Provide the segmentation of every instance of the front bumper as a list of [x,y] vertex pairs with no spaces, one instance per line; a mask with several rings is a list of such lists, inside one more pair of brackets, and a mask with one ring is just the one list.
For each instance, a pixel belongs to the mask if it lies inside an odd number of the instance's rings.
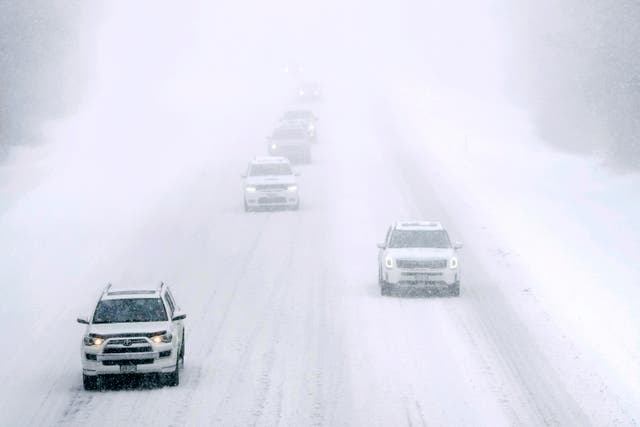
[[[177,350],[170,344],[164,344],[160,345],[154,345],[153,351],[145,352],[117,353],[103,353],[103,348],[97,349],[94,347],[83,347],[81,353],[83,374],[92,376],[99,375],[105,375],[129,373],[138,373],[142,374],[149,373],[169,373],[175,370],[178,354]],[[123,366],[128,368],[121,368]]]
[[440,288],[444,289],[452,286],[459,281],[459,273],[458,269],[443,268],[441,269],[405,269],[395,268],[389,269],[383,268],[383,278],[386,283],[398,286],[417,287],[433,288],[435,289]]
[[298,205],[299,201],[298,191],[290,191],[286,190],[280,191],[260,191],[258,190],[254,192],[249,192],[245,191],[245,200],[246,206],[250,208],[255,207],[267,207],[272,206],[293,207]]
[[307,142],[306,144],[286,145],[282,145],[274,144],[270,145],[268,150],[270,156],[281,156],[287,158],[290,162],[295,163],[302,163],[310,161],[310,147]]

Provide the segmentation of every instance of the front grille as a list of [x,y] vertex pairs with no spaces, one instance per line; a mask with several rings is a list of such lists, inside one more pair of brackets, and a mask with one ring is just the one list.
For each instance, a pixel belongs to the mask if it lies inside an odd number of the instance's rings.
[[426,269],[431,269],[446,268],[447,264],[447,259],[397,259],[396,263],[398,268],[415,269],[421,268]]
[[132,359],[130,360],[120,360],[104,361],[102,362],[104,366],[129,365],[136,365],[149,364],[153,364],[154,360],[155,359]]
[[256,185],[256,189],[259,191],[283,191],[287,190],[288,186],[287,185],[277,184],[266,184],[264,185]]
[[135,353],[152,352],[152,346],[141,346],[139,347],[108,347],[104,349],[103,353],[106,354],[130,353]]
[[112,339],[109,341],[109,345],[122,345],[141,344],[146,344],[149,342],[148,341],[142,338],[133,338],[129,339]]
[[399,284],[410,285],[416,285],[437,286],[446,286],[447,284],[446,282],[442,281],[436,281],[414,280],[401,280],[400,279]]
[[261,204],[277,204],[286,203],[287,199],[284,197],[276,197],[270,198],[266,197],[262,197],[257,200]]

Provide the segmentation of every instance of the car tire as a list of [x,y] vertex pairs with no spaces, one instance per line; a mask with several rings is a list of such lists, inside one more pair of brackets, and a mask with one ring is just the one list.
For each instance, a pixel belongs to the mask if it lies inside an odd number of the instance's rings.
[[179,359],[182,365],[183,368],[184,366],[185,349],[186,335],[184,331],[183,332],[183,336],[181,346],[179,353]]
[[385,282],[384,281],[381,285],[381,296],[390,296],[391,294],[391,285]]
[[455,282],[450,291],[451,296],[458,297],[460,296],[460,282],[458,281],[456,282]]
[[94,391],[98,389],[98,376],[92,376],[83,374],[83,384],[84,390],[89,391]]
[[178,357],[176,360],[175,370],[173,372],[166,374],[164,374],[164,381],[165,385],[172,387],[178,386],[179,384],[179,362],[180,358]]

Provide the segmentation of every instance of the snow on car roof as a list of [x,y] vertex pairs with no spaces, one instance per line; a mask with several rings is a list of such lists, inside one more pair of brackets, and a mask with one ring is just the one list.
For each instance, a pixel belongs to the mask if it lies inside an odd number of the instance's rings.
[[398,221],[395,226],[396,229],[401,230],[442,230],[443,228],[440,222],[436,221]]
[[109,285],[105,290],[102,295],[102,299],[116,299],[132,297],[139,298],[155,298],[159,297],[161,289],[160,287],[144,286],[146,285],[135,287],[113,288]]

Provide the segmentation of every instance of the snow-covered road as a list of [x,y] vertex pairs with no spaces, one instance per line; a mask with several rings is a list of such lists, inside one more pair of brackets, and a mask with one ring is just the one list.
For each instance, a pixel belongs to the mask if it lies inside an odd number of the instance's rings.
[[[500,263],[480,254],[488,244],[476,234],[466,234],[461,219],[431,186],[430,165],[421,164],[405,146],[399,123],[367,104],[344,102],[320,105],[321,140],[314,150],[314,164],[300,167],[301,211],[243,213],[239,176],[248,158],[264,149],[262,142],[228,151],[221,143],[164,186],[150,205],[126,225],[104,232],[91,211],[75,213],[75,224],[52,221],[20,223],[20,214],[37,216],[28,206],[44,206],[56,191],[46,186],[37,187],[5,212],[0,229],[13,243],[1,255],[13,265],[2,274],[4,302],[0,313],[10,350],[3,367],[0,425],[382,425],[634,425],[633,415],[580,358],[580,354],[544,314],[544,306],[513,285],[518,275],[502,276]],[[82,388],[78,347],[83,329],[74,323],[98,294],[106,281],[136,283],[161,280],[169,282],[179,303],[188,314],[186,360],[179,388],[154,388],[144,384],[87,393]],[[441,219],[455,239],[466,243],[461,256],[463,282],[461,298],[381,298],[377,284],[376,243],[383,239],[387,225],[398,218]],[[40,245],[43,239],[76,230],[78,234]],[[86,247],[82,240],[105,239],[99,247]]]

